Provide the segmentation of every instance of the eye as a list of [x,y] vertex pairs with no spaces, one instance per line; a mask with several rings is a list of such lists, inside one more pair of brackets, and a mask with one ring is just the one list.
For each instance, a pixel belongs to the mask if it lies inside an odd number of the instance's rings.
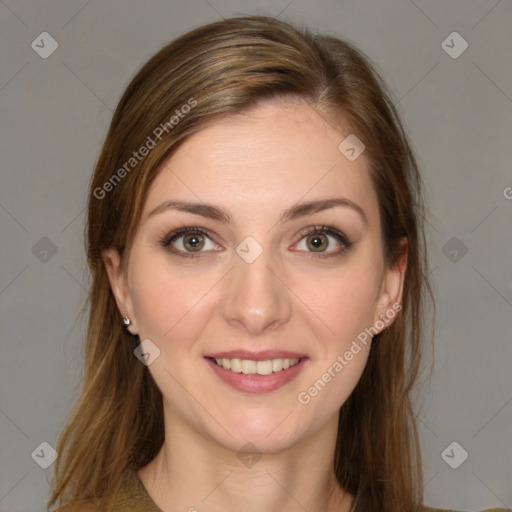
[[[352,243],[345,234],[332,227],[324,226],[317,227],[313,226],[301,233],[301,239],[297,245],[298,250],[307,252],[311,258],[324,258],[338,256],[345,252],[351,247]],[[183,227],[173,231],[165,236],[160,242],[163,247],[174,255],[181,257],[186,257],[191,258],[198,257],[203,252],[210,250],[217,250],[218,245],[212,241],[213,237],[208,230],[198,227]],[[329,239],[334,239],[334,246],[338,246],[338,249],[327,251],[333,244]]]
[[[298,248],[307,252],[311,252],[313,257],[329,257],[338,255],[343,253],[351,247],[352,243],[345,234],[337,230],[337,229],[326,226],[317,227],[316,226],[309,228],[301,234],[302,237],[298,245]],[[338,245],[339,246],[338,250],[327,251],[333,244],[328,238],[334,239],[334,246]]]
[[[175,255],[185,257],[195,257],[195,253],[205,252],[203,250],[215,250],[216,245],[211,239],[209,232],[203,228],[193,227],[184,227],[174,231],[165,236],[160,242],[162,246]],[[208,242],[212,245],[208,248]]]

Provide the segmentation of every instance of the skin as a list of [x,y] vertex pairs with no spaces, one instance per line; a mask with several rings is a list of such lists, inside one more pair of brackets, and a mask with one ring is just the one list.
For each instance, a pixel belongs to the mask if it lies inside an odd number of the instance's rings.
[[[333,128],[312,106],[302,102],[262,103],[251,111],[216,123],[191,136],[165,164],[148,193],[142,217],[125,269],[115,249],[102,254],[121,315],[131,318],[130,332],[152,341],[162,352],[148,368],[164,397],[165,442],[157,457],[137,473],[154,502],[163,510],[234,511],[244,502],[244,509],[254,512],[273,510],[302,511],[349,510],[353,499],[336,484],[332,468],[339,410],[356,385],[365,367],[371,343],[361,345],[361,351],[305,406],[296,397],[314,384],[361,333],[401,300],[406,263],[404,255],[393,268],[386,268],[382,251],[378,199],[370,180],[364,153],[351,163],[337,148],[350,131]],[[214,351],[280,349],[306,353],[309,359],[299,376],[276,391],[259,394],[237,391],[218,379],[203,356]],[[359,205],[365,212],[367,224],[355,209],[339,206],[279,224],[280,212],[296,203],[342,196]],[[149,212],[169,199],[216,204],[228,210],[234,219],[231,225],[189,213],[168,209],[148,217]],[[205,246],[196,254],[182,235],[172,243],[177,250],[200,255],[189,259],[173,255],[159,243],[170,231],[183,226],[207,228],[215,238],[199,235]],[[331,234],[321,235],[323,253],[338,255],[315,259],[315,246],[302,234],[305,228],[326,225],[345,233],[353,245],[341,254],[342,245]],[[253,263],[248,263],[235,252],[238,245],[250,235],[264,250]],[[263,456],[249,467],[242,463],[236,454],[250,441]]]

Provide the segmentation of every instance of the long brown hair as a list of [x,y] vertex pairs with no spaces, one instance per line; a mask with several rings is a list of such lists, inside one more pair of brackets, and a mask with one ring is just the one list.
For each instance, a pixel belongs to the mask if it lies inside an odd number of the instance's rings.
[[423,190],[416,160],[391,95],[372,61],[351,43],[329,36],[317,34],[268,17],[246,16],[216,22],[191,31],[161,49],[136,74],[118,104],[94,172],[89,194],[87,228],[87,254],[92,280],[88,303],[90,308],[82,392],[58,441],[52,494],[46,506],[88,499],[102,510],[107,509],[126,469],[136,470],[151,462],[164,442],[162,395],[147,369],[132,353],[139,339],[124,330],[101,256],[103,249],[116,248],[126,262],[148,189],[164,162],[191,134],[224,116],[242,112],[267,99],[299,98],[313,105],[335,124],[342,122],[363,142],[379,204],[386,264],[395,265],[402,236],[408,239],[402,312],[392,325],[374,338],[367,365],[353,393],[340,409],[334,467],[339,483],[355,497],[355,511],[412,512],[422,501],[422,472],[417,430],[410,394],[419,374],[424,334],[425,299],[433,297],[428,280],[424,227]]

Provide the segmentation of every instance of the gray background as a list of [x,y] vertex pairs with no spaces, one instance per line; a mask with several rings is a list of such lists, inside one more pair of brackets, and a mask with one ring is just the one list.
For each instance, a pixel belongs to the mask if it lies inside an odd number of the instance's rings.
[[[425,502],[429,505],[475,511],[490,506],[512,507],[512,408],[511,345],[512,289],[511,269],[512,215],[511,132],[512,116],[512,4],[511,0],[453,1],[340,1],[272,0],[256,2],[228,0],[152,1],[7,1],[0,1],[1,66],[0,87],[1,132],[0,249],[0,308],[2,355],[0,362],[0,422],[1,438],[0,511],[44,511],[53,466],[43,470],[35,461],[44,462],[51,454],[42,441],[53,446],[78,393],[82,376],[85,317],[79,315],[89,282],[82,243],[87,186],[115,105],[135,71],[165,43],[195,26],[238,14],[267,14],[352,40],[376,62],[395,94],[419,160],[428,192],[430,265],[438,305],[433,380],[420,389],[417,405],[425,472]],[[58,42],[58,49],[45,60],[30,45],[45,30]],[[454,60],[441,44],[455,30],[468,42],[468,49]],[[448,466],[445,449],[455,440],[470,455],[456,470]],[[451,461],[459,461],[463,450],[457,446],[448,452]],[[460,41],[446,40],[452,51],[461,51]]]

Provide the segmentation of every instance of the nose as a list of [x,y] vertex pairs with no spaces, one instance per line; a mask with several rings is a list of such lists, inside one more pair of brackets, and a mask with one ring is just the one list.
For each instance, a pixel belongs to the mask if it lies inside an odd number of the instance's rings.
[[246,262],[243,258],[235,255],[234,269],[229,273],[226,285],[225,301],[223,303],[223,315],[225,320],[232,325],[243,329],[251,335],[259,335],[268,333],[289,321],[292,309],[291,300],[291,293],[279,271],[278,265],[272,263],[272,257],[265,249],[256,260],[250,263]]

